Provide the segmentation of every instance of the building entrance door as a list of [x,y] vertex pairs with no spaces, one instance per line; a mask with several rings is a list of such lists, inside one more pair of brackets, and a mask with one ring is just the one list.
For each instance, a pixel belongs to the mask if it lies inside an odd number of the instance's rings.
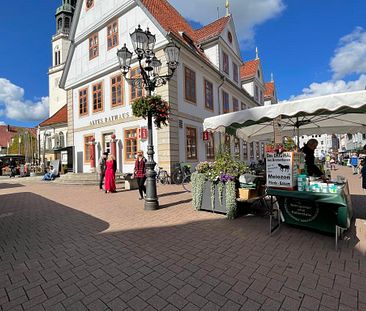
[[111,139],[112,139],[111,137],[113,133],[107,133],[109,134],[105,134],[103,135],[103,139],[104,145],[103,152],[108,152],[108,154],[111,154]]

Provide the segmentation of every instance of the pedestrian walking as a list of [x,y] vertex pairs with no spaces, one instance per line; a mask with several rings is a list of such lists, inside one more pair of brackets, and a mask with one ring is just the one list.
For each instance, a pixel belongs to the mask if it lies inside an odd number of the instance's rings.
[[362,166],[361,170],[361,174],[360,178],[362,178],[362,188],[365,189],[366,189],[366,165],[365,160],[361,160],[361,166]]
[[103,190],[103,185],[105,176],[106,166],[106,161],[108,154],[108,152],[104,152],[98,162],[97,173],[98,171],[99,177],[99,186],[100,190]]
[[353,174],[357,174],[358,161],[358,157],[356,153],[353,153],[351,157],[350,162],[351,165],[353,170]]
[[143,154],[143,150],[142,152],[141,150],[137,152],[137,158],[135,162],[134,175],[134,176],[137,180],[137,181],[139,188],[139,193],[140,195],[139,200],[142,200],[146,194],[146,189],[145,185],[146,177],[146,159]]
[[334,158],[333,156],[330,160],[330,168],[331,170],[335,170],[336,168],[336,163]]
[[111,193],[116,192],[115,174],[116,170],[116,163],[115,159],[113,155],[109,155],[106,162],[105,179],[104,184],[106,193]]
[[10,178],[14,177],[15,179],[17,169],[17,165],[15,160],[12,158],[10,158],[10,162],[9,166],[10,170]]

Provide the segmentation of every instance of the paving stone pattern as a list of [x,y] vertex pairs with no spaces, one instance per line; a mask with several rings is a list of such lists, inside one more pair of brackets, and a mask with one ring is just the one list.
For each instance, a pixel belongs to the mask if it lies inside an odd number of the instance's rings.
[[[136,191],[107,194],[89,186],[79,187],[57,185],[52,183],[27,183],[20,179],[10,182],[0,179],[0,309],[5,310],[251,310],[366,310],[366,229],[365,220],[357,219],[341,243],[339,252],[334,251],[334,237],[285,225],[273,236],[268,235],[268,217],[242,217],[232,221],[226,220],[224,216],[207,212],[197,212],[192,209],[189,195],[176,186],[159,186],[161,208],[157,211],[145,211]],[[360,187],[361,179],[350,175],[350,182],[357,204],[366,209],[364,193]],[[337,173],[348,174],[352,169],[340,168]]]

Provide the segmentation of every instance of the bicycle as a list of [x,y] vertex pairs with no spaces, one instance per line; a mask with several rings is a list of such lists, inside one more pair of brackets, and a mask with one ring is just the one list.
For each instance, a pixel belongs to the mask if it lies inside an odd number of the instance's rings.
[[172,174],[172,179],[173,183],[178,184],[182,184],[183,188],[188,192],[192,192],[191,179],[191,167],[190,165],[186,163],[181,162],[173,166],[176,168],[175,169]]
[[163,168],[158,166],[156,166],[156,181],[157,183],[161,183],[163,185],[170,184],[169,176],[166,170],[163,170]]

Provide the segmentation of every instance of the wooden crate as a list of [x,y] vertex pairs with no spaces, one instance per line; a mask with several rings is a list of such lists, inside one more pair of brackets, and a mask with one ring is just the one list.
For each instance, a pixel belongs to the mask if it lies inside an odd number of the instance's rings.
[[239,188],[239,198],[243,200],[247,200],[252,198],[256,196],[257,196],[257,190],[255,189],[251,189]]

